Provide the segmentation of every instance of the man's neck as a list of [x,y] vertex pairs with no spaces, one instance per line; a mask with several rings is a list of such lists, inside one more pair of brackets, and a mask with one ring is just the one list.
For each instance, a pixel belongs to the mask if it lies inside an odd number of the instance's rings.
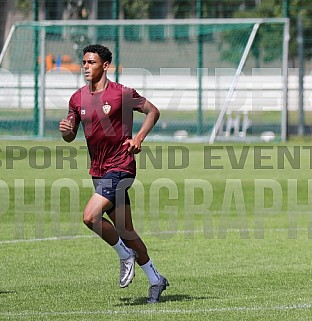
[[95,83],[90,83],[90,88],[91,92],[98,92],[102,91],[106,89],[108,85],[108,80],[106,77],[102,79],[99,82]]

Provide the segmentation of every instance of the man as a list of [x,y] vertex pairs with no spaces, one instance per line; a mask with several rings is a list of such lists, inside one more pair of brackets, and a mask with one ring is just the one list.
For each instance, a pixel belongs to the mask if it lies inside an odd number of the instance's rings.
[[[147,303],[157,303],[163,290],[169,285],[167,279],[160,275],[149,256],[145,245],[133,228],[129,196],[127,191],[135,178],[136,168],[134,155],[140,152],[142,143],[145,138],[159,118],[159,111],[152,103],[132,89],[111,81],[107,77],[107,72],[112,60],[112,54],[107,47],[96,44],[87,46],[83,50],[83,68],[88,85],[84,86],[75,92],[70,98],[67,118],[60,121],[59,129],[65,142],[72,142],[75,138],[81,121],[87,143],[91,161],[90,173],[92,176],[95,188],[95,192],[84,209],[83,220],[87,227],[94,231],[116,251],[120,259],[120,288],[128,287],[135,275],[134,270],[136,260],[146,274],[150,283]],[[141,112],[146,115],[139,132],[132,138],[133,110]],[[102,217],[105,211],[110,219]]]

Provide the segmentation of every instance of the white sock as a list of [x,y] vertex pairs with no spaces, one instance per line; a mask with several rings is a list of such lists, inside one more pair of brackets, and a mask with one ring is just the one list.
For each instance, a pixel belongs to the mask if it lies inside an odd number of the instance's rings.
[[141,266],[141,267],[147,276],[148,279],[151,285],[155,285],[159,283],[160,279],[160,275],[156,268],[155,267],[151,259],[147,262],[147,263]]
[[113,246],[112,246],[117,253],[120,259],[128,259],[131,254],[131,252],[129,248],[125,245],[123,241],[119,238],[119,239],[115,245]]

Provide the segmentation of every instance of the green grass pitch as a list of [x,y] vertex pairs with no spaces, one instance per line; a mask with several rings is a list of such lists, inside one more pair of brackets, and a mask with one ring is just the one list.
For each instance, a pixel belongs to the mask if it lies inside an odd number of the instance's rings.
[[82,224],[82,211],[93,190],[88,172],[88,160],[83,140],[68,145],[60,140],[56,141],[0,141],[0,251],[0,320],[71,320],[95,321],[104,320],[132,321],[145,320],[183,320],[187,321],[218,320],[240,321],[245,320],[311,320],[312,298],[312,277],[311,241],[312,235],[311,202],[312,185],[310,176],[312,163],[309,141],[294,141],[287,144],[240,145],[166,144],[145,142],[143,152],[137,156],[138,166],[137,180],[130,192],[134,211],[134,223],[148,247],[149,253],[160,272],[168,278],[170,285],[157,305],[146,305],[148,281],[137,265],[135,280],[127,289],[119,289],[119,261],[115,252]]

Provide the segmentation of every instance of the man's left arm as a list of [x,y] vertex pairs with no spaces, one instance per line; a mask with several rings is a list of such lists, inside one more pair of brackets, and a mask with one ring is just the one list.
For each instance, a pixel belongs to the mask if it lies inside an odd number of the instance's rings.
[[160,113],[156,106],[153,105],[150,101],[146,100],[144,104],[140,109],[140,111],[144,113],[146,115],[139,131],[134,138],[126,140],[127,141],[123,144],[128,144],[129,146],[128,151],[131,153],[136,154],[140,152],[141,150],[141,145],[145,138],[152,129],[158,120],[160,115]]

